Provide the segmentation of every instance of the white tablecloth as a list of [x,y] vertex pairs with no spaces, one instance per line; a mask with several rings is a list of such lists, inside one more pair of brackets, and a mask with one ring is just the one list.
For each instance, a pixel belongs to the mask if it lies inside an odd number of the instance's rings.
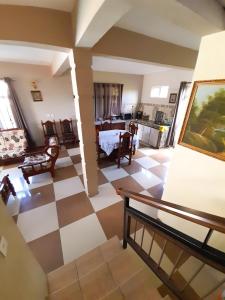
[[[114,129],[116,130],[99,131],[99,144],[102,150],[109,156],[112,152],[113,150],[118,148],[119,146],[119,137],[120,133],[124,133],[127,131],[125,130],[120,130]],[[136,149],[139,147],[139,140],[137,135],[134,135],[133,140],[133,145],[135,145]]]

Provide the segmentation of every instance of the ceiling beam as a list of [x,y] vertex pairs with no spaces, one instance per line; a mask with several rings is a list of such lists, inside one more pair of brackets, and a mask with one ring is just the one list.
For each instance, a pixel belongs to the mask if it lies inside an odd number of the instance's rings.
[[180,46],[167,42],[130,31],[116,27],[112,27],[103,37],[92,49],[93,55],[111,56],[149,62],[153,63],[164,64],[170,66],[174,66],[184,68],[188,68],[193,69],[196,63],[198,52],[189,48],[184,47]]
[[76,31],[75,43],[76,47],[93,47],[108,30],[132,7],[128,0],[79,0],[77,4],[76,25]]

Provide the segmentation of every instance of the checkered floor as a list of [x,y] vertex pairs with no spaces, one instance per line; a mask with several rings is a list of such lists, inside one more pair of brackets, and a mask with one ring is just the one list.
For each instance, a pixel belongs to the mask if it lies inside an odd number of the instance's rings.
[[[26,184],[17,165],[5,166],[1,172],[1,177],[8,173],[17,193],[17,199],[11,198],[7,206],[9,212],[15,220],[24,238],[45,271],[49,272],[79,256],[102,243],[116,234],[122,240],[123,212],[123,202],[120,196],[116,194],[115,188],[122,187],[143,194],[161,198],[169,163],[173,150],[168,149],[156,150],[148,148],[140,148],[135,155],[130,166],[125,161],[119,170],[115,163],[104,160],[100,163],[98,172],[99,188],[99,194],[94,197],[88,198],[84,190],[81,164],[80,149],[78,148],[62,149],[56,165],[56,175],[53,180],[49,174],[44,174],[32,177],[30,186]],[[156,211],[142,204],[133,201],[132,205],[149,214],[156,215]]]

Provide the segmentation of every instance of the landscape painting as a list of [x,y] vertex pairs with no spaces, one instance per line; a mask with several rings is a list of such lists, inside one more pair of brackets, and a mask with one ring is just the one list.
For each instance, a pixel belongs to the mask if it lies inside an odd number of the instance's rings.
[[194,84],[188,108],[183,126],[180,137],[179,144],[222,160],[225,160],[225,80],[216,80],[212,81],[196,81]]

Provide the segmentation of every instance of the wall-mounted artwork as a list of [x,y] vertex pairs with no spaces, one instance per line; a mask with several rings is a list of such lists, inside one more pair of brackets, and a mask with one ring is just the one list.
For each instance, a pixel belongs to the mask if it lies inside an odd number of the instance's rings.
[[171,103],[175,104],[176,102],[177,94],[175,93],[171,93],[169,99],[169,103]]
[[194,84],[190,100],[184,122],[179,141],[179,144],[200,152],[225,161],[225,80],[211,80],[209,81],[196,81]]
[[32,91],[31,92],[31,96],[32,94],[33,101],[43,101],[42,95],[40,90],[34,90]]

